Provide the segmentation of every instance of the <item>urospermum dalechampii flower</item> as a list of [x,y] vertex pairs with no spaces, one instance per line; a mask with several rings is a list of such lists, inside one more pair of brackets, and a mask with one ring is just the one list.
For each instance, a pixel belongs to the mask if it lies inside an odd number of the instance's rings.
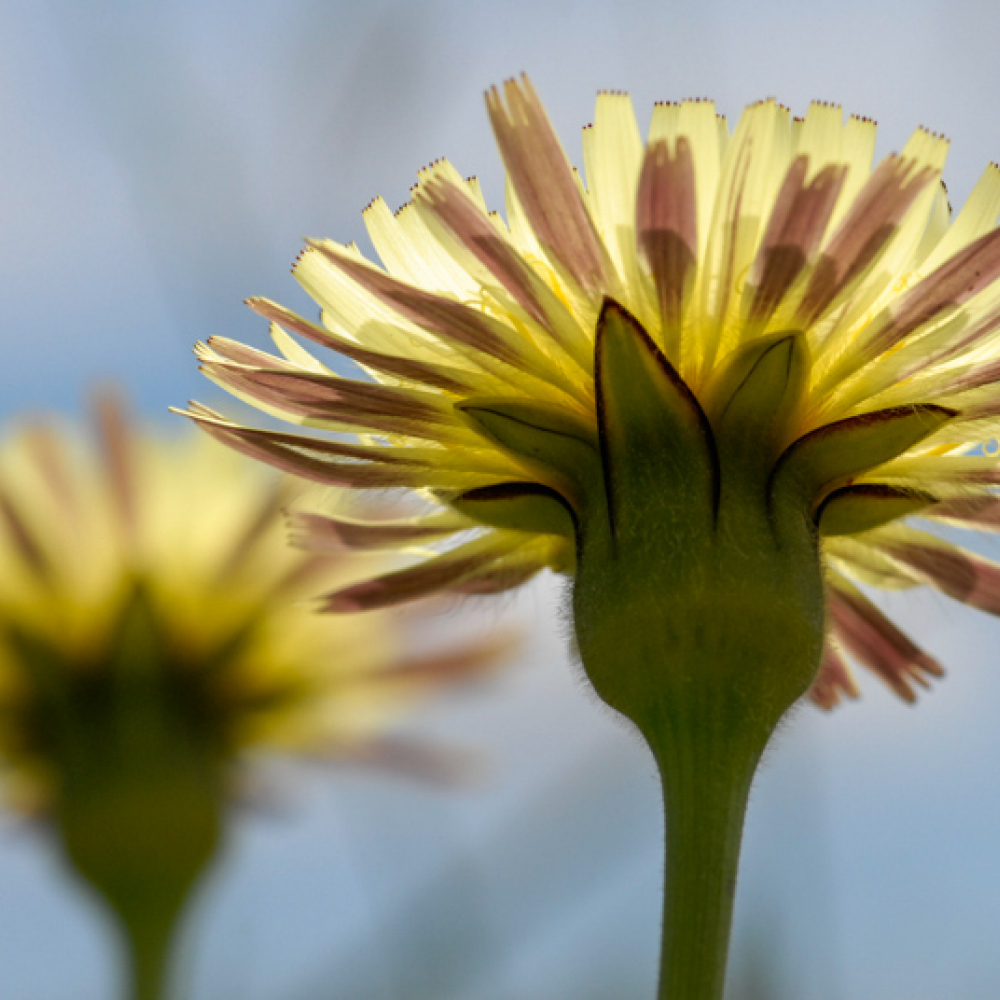
[[506,639],[423,653],[411,648],[415,633],[390,616],[318,617],[306,601],[321,586],[371,570],[373,563],[342,548],[316,554],[290,548],[281,508],[301,491],[200,435],[169,438],[133,433],[113,399],[103,397],[96,420],[101,455],[52,423],[28,423],[0,448],[0,759],[6,796],[14,806],[52,820],[75,867],[109,900],[129,934],[139,1000],[157,997],[171,928],[192,884],[217,847],[226,806],[240,795],[237,766],[259,750],[315,759],[356,759],[397,764],[449,765],[433,747],[415,748],[392,734],[393,718],[427,692],[481,672],[500,658]]
[[[455,540],[405,569],[343,588],[327,599],[331,611],[367,610],[437,591],[492,592],[519,585],[545,566],[572,576],[575,627],[583,665],[600,696],[635,722],[660,762],[667,808],[668,856],[661,998],[711,1000],[721,996],[737,855],[747,790],[760,754],[782,714],[805,692],[826,708],[857,691],[846,659],[863,663],[907,700],[941,668],[877,609],[859,585],[894,588],[928,585],[980,609],[1000,614],[1000,567],[910,524],[913,517],[980,531],[1000,524],[1000,460],[980,450],[1000,416],[1000,169],[990,166],[954,220],[941,179],[948,142],[923,130],[873,169],[875,123],[815,102],[799,120],[772,99],[749,107],[731,132],[709,101],[657,105],[644,142],[627,95],[602,93],[584,137],[585,180],[571,168],[531,84],[524,78],[487,94],[488,109],[507,174],[506,222],[486,208],[478,185],[441,160],[422,171],[412,200],[394,215],[379,198],[363,214],[384,270],[366,261],[355,246],[312,239],[293,272],[321,307],[320,324],[260,298],[249,305],[270,320],[281,358],[217,337],[198,350],[208,376],[243,400],[294,424],[359,435],[360,441],[243,427],[197,405],[189,413],[221,441],[308,479],[358,488],[417,488],[436,505],[423,519],[364,527],[332,517],[302,525],[305,536],[349,535],[357,544]],[[293,333],[356,361],[372,380],[341,378],[290,337]]]

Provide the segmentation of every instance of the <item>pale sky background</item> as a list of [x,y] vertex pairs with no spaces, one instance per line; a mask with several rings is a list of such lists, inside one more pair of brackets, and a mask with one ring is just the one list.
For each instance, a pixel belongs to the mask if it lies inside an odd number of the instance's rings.
[[[218,398],[196,372],[190,344],[214,332],[262,343],[265,326],[240,304],[253,293],[308,307],[287,270],[306,234],[366,243],[359,211],[376,193],[402,203],[418,168],[441,154],[480,178],[493,205],[499,203],[501,172],[481,102],[484,88],[524,69],[531,74],[575,161],[597,89],[629,89],[644,120],[654,100],[711,95],[732,120],[747,102],[772,94],[800,112],[812,97],[833,100],[879,121],[879,154],[898,148],[918,124],[954,140],[945,179],[957,205],[988,162],[1000,158],[1000,4],[863,2],[435,2],[78,2],[0,0],[0,417],[38,408],[77,413],[96,379],[119,378],[151,419],[191,397]],[[495,685],[450,700],[415,719],[413,728],[475,747],[491,764],[481,788],[448,791],[358,772],[273,778],[287,789],[266,813],[243,817],[189,933],[179,996],[192,1000],[646,1000],[654,988],[661,865],[659,797],[651,763],[633,737],[588,696],[559,639],[559,587],[545,580],[502,608],[530,624],[535,639],[518,667]],[[934,596],[896,595],[891,612],[949,667],[949,676],[914,709],[898,703],[865,677],[865,699],[830,716],[801,707],[774,744],[752,802],[739,903],[737,955],[763,957],[797,1000],[969,1000],[1000,995],[1000,623]],[[67,888],[55,851],[38,832],[7,821],[0,833],[0,1000],[104,1000],[113,995],[113,940],[88,900]]]

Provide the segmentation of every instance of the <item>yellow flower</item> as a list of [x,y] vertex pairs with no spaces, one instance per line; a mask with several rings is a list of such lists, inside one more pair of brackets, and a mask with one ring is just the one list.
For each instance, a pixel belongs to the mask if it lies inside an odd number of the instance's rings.
[[172,929],[192,885],[213,856],[224,829],[224,809],[238,796],[234,773],[254,750],[321,758],[354,758],[416,771],[454,767],[455,756],[391,735],[393,718],[419,697],[491,666],[510,643],[504,638],[444,650],[428,649],[415,630],[386,614],[334,618],[317,615],[306,600],[331,580],[345,582],[389,564],[393,554],[359,556],[328,540],[323,552],[305,553],[288,546],[282,510],[294,498],[294,488],[200,434],[169,438],[133,434],[116,403],[104,397],[97,411],[98,454],[74,433],[51,423],[26,425],[0,448],[0,764],[6,771],[5,791],[17,806],[51,817],[71,862],[115,909],[129,938],[136,1000],[160,996]]
[[[657,104],[644,142],[627,94],[602,93],[584,137],[585,180],[571,167],[530,83],[524,78],[487,94],[487,107],[507,173],[506,221],[486,207],[476,178],[466,180],[444,159],[421,171],[412,200],[395,214],[378,198],[363,213],[383,270],[366,261],[355,246],[311,239],[293,273],[321,308],[318,324],[262,298],[248,303],[270,322],[281,358],[216,337],[197,351],[211,380],[275,417],[311,428],[359,434],[360,441],[245,428],[198,406],[190,414],[222,441],[306,478],[341,486],[418,488],[437,505],[423,520],[377,528],[379,543],[455,539],[408,568],[340,589],[326,603],[333,611],[378,608],[432,592],[490,592],[516,586],[544,568],[574,573],[581,488],[572,470],[603,443],[599,370],[602,330],[626,324],[687,392],[717,438],[739,383],[770,350],[790,350],[799,380],[768,428],[757,427],[745,447],[766,452],[771,471],[812,450],[807,512],[819,529],[829,637],[811,698],[827,708],[858,693],[845,656],[865,664],[906,700],[942,670],[873,605],[858,584],[892,589],[928,585],[982,610],[1000,613],[1000,567],[908,522],[914,514],[933,524],[987,531],[998,524],[1000,463],[980,446],[997,431],[1000,370],[1000,169],[991,164],[954,219],[941,178],[948,142],[923,130],[872,169],[875,123],[816,102],[800,120],[771,99],[747,108],[732,133],[710,101]],[[340,352],[373,379],[341,378],[288,334]],[[516,434],[518,423],[569,442],[558,455]],[[303,526],[304,535],[339,531],[333,518]]]
[[[1000,404],[1000,169],[990,166],[955,220],[940,180],[948,143],[924,131],[872,169],[875,124],[817,103],[798,121],[773,100],[747,108],[732,132],[708,101],[656,106],[645,142],[627,95],[602,93],[584,137],[585,182],[571,167],[532,87],[525,78],[488,93],[487,106],[507,174],[506,221],[488,210],[478,185],[441,160],[421,172],[412,201],[394,215],[379,198],[364,213],[381,268],[366,261],[355,246],[311,239],[294,272],[321,309],[318,324],[261,298],[249,304],[269,320],[281,357],[217,338],[197,350],[212,380],[273,416],[329,435],[246,428],[196,404],[190,416],[229,445],[310,479],[346,487],[418,489],[433,506],[423,518],[362,529],[335,516],[299,522],[303,543],[349,536],[355,545],[435,543],[436,555],[333,591],[325,605],[336,612],[376,609],[435,592],[486,593],[517,586],[545,567],[571,575],[573,623],[582,663],[599,696],[634,722],[657,759],[663,781],[668,833],[660,1000],[721,1000],[743,816],[756,764],[781,717],[803,693],[827,708],[857,691],[846,658],[865,664],[907,700],[942,669],[877,609],[859,585],[897,589],[927,584],[980,609],[1000,614],[1000,567],[910,523],[912,519],[982,531],[998,524],[1000,463],[982,444],[996,434]],[[344,378],[305,350],[296,336],[345,355],[371,378]]]
[[[0,757],[19,793],[40,805],[51,805],[59,794],[61,761],[56,746],[59,702],[97,697],[102,684],[112,685],[124,622],[140,604],[150,632],[144,640],[159,647],[170,685],[199,729],[221,769],[240,759],[244,751],[263,750],[315,756],[368,757],[393,750],[388,734],[395,716],[422,693],[490,664],[501,648],[487,643],[422,656],[406,646],[414,637],[388,615],[332,618],[316,615],[307,600],[331,580],[344,582],[390,563],[387,555],[359,557],[341,546],[310,554],[289,547],[283,513],[297,490],[201,435],[134,435],[109,397],[98,408],[99,455],[74,433],[51,422],[23,426],[0,450]],[[59,663],[62,672],[41,678],[28,647]],[[149,666],[137,661],[123,666],[138,675]]]

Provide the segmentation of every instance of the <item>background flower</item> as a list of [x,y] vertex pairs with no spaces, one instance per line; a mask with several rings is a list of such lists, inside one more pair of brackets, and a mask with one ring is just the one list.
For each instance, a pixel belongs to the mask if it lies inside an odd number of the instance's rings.
[[187,895],[224,836],[225,812],[242,792],[234,770],[251,752],[378,762],[416,772],[455,773],[455,762],[439,749],[393,743],[391,719],[421,695],[492,667],[510,644],[510,637],[445,649],[420,649],[413,628],[384,614],[342,622],[318,615],[308,598],[320,579],[351,574],[358,562],[342,548],[308,556],[288,546],[282,508],[292,499],[289,484],[267,476],[199,437],[147,438],[135,433],[117,404],[105,395],[97,404],[97,450],[69,430],[39,423],[23,428],[0,452],[0,754],[14,802],[51,820],[75,869],[107,899],[129,935],[138,1000],[158,996],[165,950]]
[[361,759],[376,757],[382,744],[390,762],[392,719],[418,696],[494,664],[504,641],[421,653],[412,621],[382,615],[335,620],[316,614],[311,600],[322,581],[356,575],[362,568],[346,549],[307,555],[288,546],[284,512],[297,491],[290,482],[265,475],[199,435],[137,435],[112,399],[104,397],[97,413],[100,455],[73,430],[37,420],[13,433],[0,454],[0,623],[8,640],[0,644],[3,716],[0,743],[14,783],[46,800],[58,794],[58,764],[50,757],[51,699],[21,652],[24,640],[48,649],[66,668],[64,697],[74,697],[75,685],[94,683],[113,661],[123,614],[139,591],[192,712],[200,716],[220,765],[236,762],[248,750]]

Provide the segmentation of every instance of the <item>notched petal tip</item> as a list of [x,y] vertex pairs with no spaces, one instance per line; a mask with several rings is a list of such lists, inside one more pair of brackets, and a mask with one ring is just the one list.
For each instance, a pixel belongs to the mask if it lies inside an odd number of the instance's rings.
[[577,184],[561,144],[529,79],[525,76],[505,83],[502,95],[496,87],[486,94],[487,110],[506,170],[531,227],[547,254],[560,264],[580,288],[595,292],[606,286],[611,267],[605,250]]
[[929,687],[930,679],[943,677],[945,671],[936,660],[920,648],[856,588],[842,579],[833,579],[828,589],[829,607],[835,636],[839,644],[861,664],[869,669],[888,685],[898,697],[911,704],[917,700],[914,684],[924,688]]
[[828,639],[817,675],[807,695],[814,704],[829,712],[839,705],[844,697],[853,700],[860,698],[860,690],[846,661],[839,651],[834,648]]

